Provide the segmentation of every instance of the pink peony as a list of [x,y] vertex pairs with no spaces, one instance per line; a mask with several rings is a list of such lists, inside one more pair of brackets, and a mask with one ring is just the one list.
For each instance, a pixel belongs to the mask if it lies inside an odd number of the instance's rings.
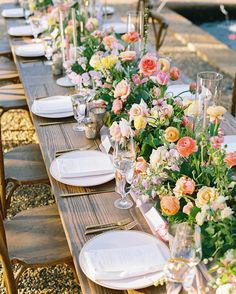
[[134,51],[125,51],[120,53],[120,57],[122,61],[131,61],[135,60],[136,56],[136,52]]
[[146,54],[148,55],[143,56],[141,60],[140,61],[139,65],[140,73],[144,75],[144,76],[148,76],[155,75],[157,72],[159,68],[159,64],[157,59],[158,58],[150,54]]
[[126,99],[130,93],[130,87],[129,83],[125,80],[123,80],[119,82],[116,86],[114,92],[114,97],[116,98],[120,97],[123,102],[127,101],[126,100]]
[[113,101],[112,110],[114,113],[115,114],[117,115],[120,114],[123,108],[123,104],[122,100],[121,100],[117,98],[118,99],[116,99]]
[[168,83],[169,79],[168,75],[162,71],[160,71],[157,75],[156,77],[157,81],[160,85],[166,85]]
[[178,80],[180,76],[180,70],[176,67],[174,67],[170,69],[170,79],[174,81]]
[[188,202],[183,208],[183,212],[188,215],[190,214],[190,211],[193,206],[193,203],[192,202]]
[[221,148],[221,145],[224,141],[224,137],[214,136],[210,138],[211,146],[214,148]]
[[179,152],[181,156],[186,157],[187,157],[193,153],[197,151],[198,148],[196,144],[196,141],[194,140],[190,137],[182,137],[178,142],[176,146],[177,151]]

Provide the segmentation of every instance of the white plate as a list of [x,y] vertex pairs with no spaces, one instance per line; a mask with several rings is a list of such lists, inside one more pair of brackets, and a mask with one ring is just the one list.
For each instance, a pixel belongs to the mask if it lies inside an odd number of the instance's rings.
[[62,77],[58,79],[57,79],[56,83],[60,86],[65,87],[72,87],[76,85],[70,80],[68,76],[64,76],[66,77]]
[[224,144],[223,142],[222,147],[227,144],[226,153],[235,152],[236,152],[236,135],[226,135],[228,136],[224,136]]
[[[23,8],[11,8],[9,9],[5,9],[3,10],[1,15],[6,18],[17,18],[24,17],[24,12]],[[29,13],[28,9],[26,12],[27,13]]]
[[[35,103],[40,102],[51,100],[55,100],[65,98],[65,96],[53,96],[45,98],[39,100],[35,100],[32,105],[31,110],[33,113],[41,117],[50,118],[64,118],[68,117],[73,116],[73,109],[69,112],[64,112],[46,113],[38,112],[36,108]],[[55,102],[55,112],[56,110],[56,100]],[[70,99],[69,95],[68,98],[69,99]],[[71,107],[72,109],[72,106]]]
[[113,28],[114,32],[118,34],[123,34],[127,32],[127,25],[126,23],[118,22],[114,22],[110,23],[105,23],[103,26],[103,30],[107,30],[108,29]]
[[93,280],[90,269],[86,264],[86,260],[84,256],[85,252],[92,250],[106,249],[121,248],[140,245],[140,246],[145,245],[156,244],[159,248],[167,262],[170,257],[169,248],[161,241],[152,235],[143,232],[135,231],[114,231],[112,232],[107,232],[95,237],[87,242],[82,249],[80,253],[79,260],[81,268],[85,275],[94,282],[102,286],[113,289],[120,290],[135,289],[139,289],[147,287],[152,286],[154,282],[162,278],[163,276],[163,272],[159,272],[148,274],[141,276],[129,278],[121,280],[115,280],[97,281]]
[[57,163],[58,158],[70,158],[70,159],[82,157],[85,155],[106,157],[110,155],[108,155],[99,151],[73,151],[64,154],[54,159],[50,167],[50,173],[54,179],[55,179],[60,182],[68,185],[77,186],[81,186],[86,187],[99,185],[110,181],[115,177],[114,173],[108,174],[103,175],[89,176],[74,178],[62,178],[60,174],[58,162]]
[[44,56],[45,53],[44,46],[42,43],[37,43],[33,44],[21,45],[15,47],[15,54],[22,57],[39,57]]
[[105,14],[109,15],[114,14],[115,10],[114,7],[108,6],[103,6],[103,14]]
[[32,30],[30,26],[31,25],[26,25],[22,26],[10,27],[8,30],[8,34],[12,36],[32,36],[33,34],[32,35]]
[[[167,90],[166,93],[172,92],[174,96],[175,96],[185,91],[189,91],[189,85],[187,84],[177,84],[175,85],[169,85]],[[195,95],[194,95],[189,92],[187,92],[180,95],[182,97],[183,101],[192,100],[196,99],[195,98]]]

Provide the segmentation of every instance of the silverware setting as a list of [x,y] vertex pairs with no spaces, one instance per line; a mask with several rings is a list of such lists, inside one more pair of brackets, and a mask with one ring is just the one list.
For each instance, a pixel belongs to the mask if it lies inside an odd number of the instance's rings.
[[59,150],[55,152],[55,157],[57,157],[68,152],[75,151],[82,151],[89,150],[93,150],[97,149],[97,146],[95,145],[90,145],[92,146],[87,146],[79,148],[74,148],[62,150]]
[[57,125],[62,124],[74,123],[77,121],[74,120],[72,121],[59,121],[55,122],[41,123],[38,125],[42,127],[45,126]]
[[113,226],[101,228],[88,230],[85,231],[85,235],[87,235],[99,233],[112,230],[130,230],[136,226],[138,224],[137,221],[133,221],[125,225],[121,226]]
[[62,194],[59,196],[64,197],[71,197],[84,196],[89,195],[100,194],[112,192],[116,192],[115,191],[114,189],[108,189],[106,190],[92,191],[82,192],[76,193]]
[[128,219],[124,219],[116,222],[109,223],[105,223],[99,224],[89,225],[85,227],[86,229],[87,230],[101,228],[109,227],[118,226],[122,226],[126,225],[131,222],[133,221],[129,218],[126,218]]

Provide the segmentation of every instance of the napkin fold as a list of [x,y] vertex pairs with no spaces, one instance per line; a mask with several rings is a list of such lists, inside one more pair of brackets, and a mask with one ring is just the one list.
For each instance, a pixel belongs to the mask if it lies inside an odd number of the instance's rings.
[[29,36],[33,35],[32,30],[30,25],[25,25],[21,26],[17,26],[11,27],[8,29],[8,34],[14,36]]
[[64,96],[66,97],[62,97],[58,98],[56,97],[49,100],[46,99],[36,100],[34,102],[35,111],[38,113],[43,114],[54,114],[58,113],[71,112],[73,111],[72,107],[72,103],[70,97],[68,96]]
[[29,57],[36,56],[43,56],[44,54],[44,45],[40,43],[38,43],[34,44],[20,45],[15,48],[15,53],[16,55],[25,56],[27,57],[28,55]]
[[5,17],[23,17],[24,15],[24,13],[23,8],[10,8],[8,9],[4,9],[2,12],[2,16]]
[[165,263],[166,262],[157,244],[149,244],[145,245],[135,246],[122,248],[91,250],[84,253],[85,260],[89,269],[95,280],[119,280],[128,278],[141,276],[147,274],[162,271]]
[[105,156],[100,157],[98,156],[94,156],[84,155],[83,157],[75,158],[58,158],[57,162],[61,177],[66,178],[80,177],[91,176],[110,174],[114,172],[114,169],[110,159],[109,156],[105,157]]

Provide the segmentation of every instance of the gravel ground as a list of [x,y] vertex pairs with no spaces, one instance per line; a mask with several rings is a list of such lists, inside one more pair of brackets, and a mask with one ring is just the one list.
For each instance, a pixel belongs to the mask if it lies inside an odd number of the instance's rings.
[[[35,294],[40,293],[80,293],[80,289],[74,280],[72,271],[65,265],[47,268],[43,268],[36,270],[27,270],[22,277],[19,283],[19,293]],[[34,128],[32,124],[27,111],[10,111],[2,116],[2,131],[4,151],[9,151],[12,147],[37,141]],[[167,56],[172,60],[174,64],[180,68],[182,72],[192,80],[196,80],[196,74],[200,71],[217,70],[207,63],[203,61],[169,33],[160,52],[160,56]],[[51,193],[50,185],[38,185],[24,186],[20,187],[16,190],[12,199],[11,207],[8,213],[9,218],[13,216],[17,213],[28,208],[53,204],[55,202]],[[119,13],[124,16],[128,10],[136,8],[134,7],[135,0],[111,0],[109,4],[112,4]],[[223,87],[223,99],[222,104],[230,110],[233,80],[225,76]],[[153,36],[150,29],[150,40],[153,44]],[[6,62],[6,58],[0,58],[0,63]],[[0,35],[5,33],[0,25]],[[0,294],[5,293],[4,289],[0,287]],[[0,273],[1,276],[1,268]]]

